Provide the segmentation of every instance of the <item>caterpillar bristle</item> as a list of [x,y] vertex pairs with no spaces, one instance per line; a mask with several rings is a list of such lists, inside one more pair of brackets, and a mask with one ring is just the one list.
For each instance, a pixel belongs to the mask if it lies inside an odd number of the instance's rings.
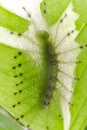
[[25,7],[22,7],[22,8],[26,13],[29,18],[31,18],[31,14],[27,11]]
[[[55,44],[54,48],[57,49],[65,39],[75,32],[75,30],[72,30],[66,34],[62,39],[63,40],[58,41],[56,45]],[[55,42],[56,44],[57,39]]]
[[[56,88],[57,91],[62,99],[64,99],[65,102],[69,104],[70,104],[70,99],[68,102],[68,99],[62,94],[58,88]],[[70,96],[70,93],[69,94]]]
[[67,73],[62,70],[58,68],[58,71],[63,74],[69,77],[69,78],[76,79],[78,78],[74,77],[73,77]]
[[[62,87],[65,87],[63,88],[73,94],[74,91],[67,88],[62,82],[62,81],[59,80],[61,79],[57,79],[57,82],[61,84]],[[59,88],[58,86],[57,88]]]
[[58,59],[58,63],[61,64],[79,64],[83,62],[80,61],[65,61],[67,62],[59,60]]

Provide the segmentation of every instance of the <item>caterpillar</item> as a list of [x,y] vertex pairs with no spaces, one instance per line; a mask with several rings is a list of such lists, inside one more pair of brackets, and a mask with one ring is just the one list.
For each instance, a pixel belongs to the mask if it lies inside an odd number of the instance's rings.
[[[18,72],[22,71],[22,69],[20,68],[24,67],[25,63],[25,61],[22,63],[18,63],[18,60],[22,57],[25,50],[27,50],[25,51],[34,58],[36,58],[35,61],[37,64],[44,65],[40,63],[40,58],[45,58],[46,66],[46,81],[45,85],[43,89],[44,92],[40,96],[41,104],[39,104],[45,108],[40,110],[46,111],[45,110],[50,107],[55,96],[55,92],[57,92],[60,94],[60,98],[62,97],[66,102],[70,103],[69,97],[66,98],[66,94],[68,95],[73,93],[72,88],[72,81],[75,80],[79,81],[79,77],[74,77],[73,72],[74,72],[73,65],[80,64],[81,62],[82,61],[77,61],[76,57],[77,57],[79,52],[83,49],[83,46],[77,45],[76,43],[70,44],[72,43],[74,38],[72,38],[73,34],[75,36],[77,35],[76,31],[74,27],[69,29],[67,32],[62,30],[63,36],[61,36],[60,26],[63,26],[63,22],[66,21],[67,17],[68,17],[68,13],[64,13],[63,17],[60,19],[59,24],[55,25],[56,29],[54,27],[54,30],[51,30],[51,34],[48,29],[48,31],[44,31],[44,29],[38,29],[33,19],[32,18],[32,14],[30,14],[23,6],[23,8],[26,12],[28,16],[29,20],[31,20],[32,25],[33,29],[29,28],[34,31],[35,31],[34,35],[36,36],[33,38],[32,32],[30,36],[29,33],[30,32],[24,34],[20,33],[16,33],[11,31],[6,31],[8,32],[10,36],[10,41],[9,39],[8,43],[15,37],[16,40],[20,41],[21,45],[17,44],[19,43],[15,43],[16,48],[20,48],[22,51],[19,52],[17,49],[17,52],[13,58],[16,64],[15,66],[12,66],[12,71],[14,75],[14,79],[15,79],[17,83],[16,82],[17,91],[16,89],[14,93],[12,88],[13,95],[13,99],[14,98],[16,102],[10,102],[13,104],[9,104],[12,106],[13,114],[15,110],[19,114],[14,114],[17,121],[19,121],[28,126],[32,124],[26,117],[29,117],[28,113],[29,114],[30,114],[29,109],[24,111],[25,110],[19,111],[21,108],[21,106],[28,104],[29,99],[26,98],[26,93],[22,101],[18,100],[22,98],[18,98],[18,99],[15,97],[21,97],[22,94],[23,96],[23,92],[28,89],[26,85],[26,87],[23,86],[26,80],[26,77],[24,81],[24,79],[25,73],[20,73],[16,74],[18,69]],[[45,47],[43,49],[45,53],[42,55],[40,51],[40,46]],[[50,129],[50,125],[47,125],[45,129]],[[31,43],[31,47],[30,44],[24,44],[26,41]],[[35,73],[33,74],[33,76],[28,77],[29,78],[35,77]],[[44,9],[44,16],[47,12],[46,9],[45,11]],[[39,47],[39,44],[38,46],[39,40],[41,40],[40,45]],[[24,104],[22,104],[24,100],[27,102]],[[75,55],[73,59],[71,55]],[[34,47],[37,47],[35,51],[34,48]],[[27,70],[29,67],[28,65],[28,68],[24,68]],[[30,96],[35,98],[33,94],[33,97],[32,95]],[[38,50],[39,52],[39,57],[38,54]],[[6,42],[5,40],[4,38],[4,42]],[[35,80],[35,84],[37,83]],[[4,31],[2,30],[1,30],[2,32]],[[23,43],[24,46],[22,46]],[[21,62],[23,60],[22,58]],[[20,78],[21,80],[21,81],[19,80]],[[28,83],[30,81],[29,79]],[[21,89],[18,88],[22,87],[21,88]],[[35,87],[31,88],[34,89],[34,88]],[[9,35],[5,36],[6,37]],[[37,41],[35,40],[38,39]],[[69,43],[68,41],[69,38]],[[64,91],[61,90],[63,89]],[[36,114],[35,112],[34,115]],[[53,32],[53,36],[52,34]],[[54,36],[55,34],[55,38]],[[22,52],[23,50],[23,54]]]

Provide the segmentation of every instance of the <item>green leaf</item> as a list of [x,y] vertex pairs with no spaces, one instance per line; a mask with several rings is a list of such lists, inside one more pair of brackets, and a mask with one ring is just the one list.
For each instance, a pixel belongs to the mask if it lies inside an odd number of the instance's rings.
[[59,19],[60,17],[63,13],[69,4],[71,0],[43,0],[40,6],[41,7],[41,11],[43,16],[46,20],[46,21],[50,27],[51,26],[54,25]]
[[77,29],[80,30],[80,29],[83,25],[84,24],[87,22],[87,14],[86,16],[87,8],[87,0],[74,0],[72,1],[74,6],[74,11],[78,13],[76,14],[79,14],[79,18],[76,22]]
[[84,130],[87,130],[87,126],[86,126]]
[[[0,46],[1,50],[0,53],[0,60],[1,62],[0,67],[1,69],[0,74],[0,78],[2,82],[0,82],[0,86],[4,86],[2,87],[4,88],[0,87],[0,104],[5,108],[9,111],[8,112],[12,113],[15,118],[17,118],[26,113],[26,112],[29,113],[31,112],[31,116],[29,117],[26,116],[26,118],[33,118],[33,114],[36,113],[36,111],[32,110],[35,109],[38,111],[39,108],[38,108],[37,104],[40,104],[41,101],[40,101],[39,97],[41,93],[42,89],[41,89],[38,87],[42,87],[44,81],[45,82],[43,77],[44,73],[43,74],[41,77],[39,76],[41,72],[41,68],[43,67],[36,67],[36,65],[29,55],[27,53],[17,49],[2,45],[1,43]],[[28,125],[28,120],[30,119],[26,119],[25,124]],[[6,100],[7,97],[11,97],[12,98],[8,98],[8,103]],[[3,78],[5,81],[4,85],[3,83]],[[14,104],[18,106],[15,108]],[[4,99],[3,97],[4,94]],[[21,108],[21,112],[20,110]],[[27,115],[29,115],[28,113]]]
[[1,26],[10,30],[11,31],[12,31],[16,32],[21,33],[25,32],[28,28],[29,24],[30,24],[29,21],[24,19],[19,16],[17,16],[17,15],[12,13],[4,8],[0,6],[0,26]]
[[76,37],[76,41],[80,44],[85,45],[87,44],[87,36],[86,38],[87,30],[87,23],[85,24],[84,25],[81,30],[77,38]]
[[22,128],[14,121],[6,116],[0,112],[0,129],[3,130],[16,130],[14,129],[18,130],[22,130]]

